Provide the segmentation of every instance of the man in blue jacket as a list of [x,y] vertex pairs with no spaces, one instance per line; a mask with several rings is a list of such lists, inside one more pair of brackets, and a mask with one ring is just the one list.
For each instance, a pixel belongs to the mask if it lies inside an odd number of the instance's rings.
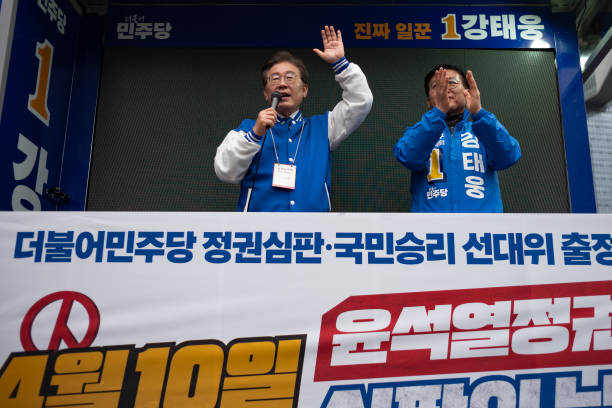
[[468,70],[467,75],[457,66],[445,64],[432,69],[425,78],[424,85],[429,109],[417,124],[408,128],[394,148],[395,157],[411,171],[412,212],[503,212],[497,172],[515,164],[521,156],[519,144],[508,132],[493,114],[482,108],[480,94],[473,73]]
[[279,92],[282,97],[275,110],[271,107],[261,110],[255,119],[246,119],[235,129],[229,132],[217,150],[214,163],[217,176],[222,181],[241,184],[240,195],[237,207],[238,211],[257,211],[314,212],[331,210],[330,192],[331,184],[331,152],[361,124],[370,110],[373,98],[365,76],[359,67],[346,59],[340,30],[327,26],[321,32],[324,50],[313,50],[324,61],[329,63],[342,90],[342,98],[332,111],[306,118],[299,108],[308,92],[308,73],[303,62],[286,51],[274,54],[262,67],[262,78],[265,98],[269,103],[274,92]]

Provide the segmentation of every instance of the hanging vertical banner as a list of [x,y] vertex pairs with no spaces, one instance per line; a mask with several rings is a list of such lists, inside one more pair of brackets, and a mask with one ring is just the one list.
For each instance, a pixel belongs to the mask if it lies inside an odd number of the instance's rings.
[[55,203],[46,197],[46,191],[58,185],[61,168],[61,158],[63,150],[79,26],[78,16],[67,0],[18,0],[17,5],[3,107],[0,122],[0,165],[5,176],[0,183],[0,210],[46,210],[55,208]]
[[581,407],[609,407],[612,403],[612,222],[610,215],[324,214],[156,213],[120,213],[0,214],[1,299],[0,318],[0,407],[102,406],[106,407],[285,407],[289,408],[508,407],[518,408]]

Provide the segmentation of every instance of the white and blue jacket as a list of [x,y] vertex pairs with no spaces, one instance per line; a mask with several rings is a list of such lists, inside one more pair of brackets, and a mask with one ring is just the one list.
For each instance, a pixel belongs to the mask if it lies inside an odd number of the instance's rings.
[[493,114],[482,109],[469,120],[470,114],[466,108],[461,119],[451,132],[445,121],[447,115],[435,107],[422,116],[421,121],[407,129],[394,148],[395,157],[405,166],[411,170],[412,212],[462,212],[466,213],[481,212],[503,212],[503,208],[499,186],[497,171],[505,169],[516,163],[522,154],[517,140],[513,138]]
[[[287,118],[281,118],[267,134],[263,148],[261,149],[262,140],[252,130],[255,119],[246,119],[235,129],[229,132],[217,150],[215,158],[215,171],[219,179],[225,182],[241,184],[240,194],[237,207],[237,211],[283,211],[319,212],[331,210],[331,152],[361,124],[371,109],[373,97],[364,74],[356,64],[349,63],[344,59],[334,64],[335,78],[343,90],[342,99],[331,112],[305,118],[299,110]],[[272,186],[273,167],[276,160],[271,134],[272,132],[281,164],[296,164],[296,178],[295,191]],[[253,191],[251,188],[259,155],[261,156]],[[300,133],[303,125],[303,132],[300,140]]]

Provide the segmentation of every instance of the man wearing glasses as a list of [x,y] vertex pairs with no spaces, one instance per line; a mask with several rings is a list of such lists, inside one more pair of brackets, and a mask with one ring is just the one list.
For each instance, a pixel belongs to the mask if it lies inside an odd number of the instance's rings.
[[241,184],[237,211],[330,211],[331,163],[331,152],[362,123],[370,110],[373,98],[365,76],[358,66],[346,60],[340,30],[335,31],[333,26],[325,26],[322,35],[324,50],[313,50],[323,61],[330,63],[335,73],[335,78],[343,90],[342,99],[332,111],[306,118],[299,109],[308,92],[308,72],[303,62],[286,51],[275,53],[262,67],[263,94],[269,103],[275,91],[281,94],[276,110],[271,107],[259,112],[256,119],[246,119],[235,129],[229,132],[217,150],[214,163],[217,176],[222,181]]
[[473,73],[468,70],[467,75],[457,66],[445,64],[435,67],[425,76],[424,85],[429,109],[418,123],[407,129],[394,148],[395,157],[412,172],[411,182],[412,212],[503,212],[497,172],[515,164],[521,156],[519,144],[508,132],[493,114],[482,108],[479,91]]

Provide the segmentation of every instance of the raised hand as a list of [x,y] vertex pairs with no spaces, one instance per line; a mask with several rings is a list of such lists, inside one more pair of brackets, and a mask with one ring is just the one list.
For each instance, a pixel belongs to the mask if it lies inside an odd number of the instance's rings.
[[322,59],[326,62],[331,64],[345,56],[344,47],[340,30],[335,31],[333,26],[327,26],[327,24],[321,32],[324,50],[322,51],[316,48],[312,50]]
[[466,76],[467,81],[469,86],[469,90],[464,90],[464,94],[466,101],[466,106],[470,113],[474,115],[479,112],[482,107],[481,102],[480,92],[477,86],[475,79],[471,70],[468,70]]
[[431,102],[433,106],[438,107],[442,112],[446,113],[450,110],[450,105],[447,93],[448,93],[448,87],[447,70],[441,67],[435,72],[433,77],[433,81],[430,81],[430,96]]

